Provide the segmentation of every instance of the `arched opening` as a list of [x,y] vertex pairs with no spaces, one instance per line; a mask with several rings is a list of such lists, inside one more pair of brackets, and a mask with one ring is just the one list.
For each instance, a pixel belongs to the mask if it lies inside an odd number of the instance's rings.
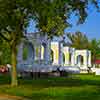
[[50,59],[50,63],[52,64],[54,60],[54,54],[53,50],[51,50]]
[[63,64],[65,64],[65,54],[63,52]]
[[44,48],[41,44],[41,60],[45,59],[44,58]]
[[23,47],[23,57],[22,55],[23,59],[23,60],[27,60],[28,58],[28,49],[27,45]]
[[71,58],[72,54],[70,52],[69,54],[69,64],[71,64],[71,60],[72,56]]
[[26,61],[30,59],[33,59],[34,60],[35,53],[34,52],[34,48],[32,44],[30,43],[25,43],[23,47],[23,60]]
[[44,43],[42,43],[42,48],[41,49],[42,53],[41,57],[42,55],[42,60],[45,60],[46,58],[46,44]]
[[41,48],[41,64],[44,64],[46,61],[46,44],[44,43],[42,43]]
[[78,55],[77,58],[77,64],[79,65],[83,65],[83,56],[82,55]]

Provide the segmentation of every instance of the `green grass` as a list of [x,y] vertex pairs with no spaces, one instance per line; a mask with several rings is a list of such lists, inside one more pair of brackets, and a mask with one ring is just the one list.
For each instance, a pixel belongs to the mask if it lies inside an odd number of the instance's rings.
[[54,78],[48,78],[34,79],[19,79],[19,85],[20,86],[12,88],[10,85],[7,84],[11,82],[7,76],[1,75],[0,78],[0,93],[4,93],[7,94],[20,96],[24,97],[29,98],[32,100],[68,100],[66,99],[71,100],[100,100],[100,76],[90,75],[74,75],[68,78],[67,77],[65,78],[60,77]]

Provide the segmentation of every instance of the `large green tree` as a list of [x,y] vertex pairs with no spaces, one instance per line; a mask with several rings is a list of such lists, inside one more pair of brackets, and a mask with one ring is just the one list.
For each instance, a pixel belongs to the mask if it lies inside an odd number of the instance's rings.
[[8,42],[11,50],[11,59],[12,63],[11,61],[12,67],[12,76],[11,74],[12,78],[12,86],[17,86],[17,76],[16,67],[17,59],[16,61],[17,50],[17,46],[19,43],[23,34],[25,22],[24,20],[25,20],[27,15],[24,9],[17,4],[16,1],[17,0],[4,0],[6,1],[0,0],[0,36]]
[[31,18],[32,18],[37,22],[37,26],[40,31],[46,34],[51,37],[53,35],[60,35],[63,33],[64,29],[64,28],[68,26],[66,19],[68,19],[70,14],[74,11],[79,18],[79,23],[85,22],[84,21],[87,16],[86,8],[87,10],[88,8],[88,3],[96,4],[95,5],[98,9],[98,2],[97,4],[96,0],[29,0],[0,0],[0,36],[8,42],[10,46],[11,50],[12,69],[12,86],[17,86],[17,79],[16,66],[17,60],[16,62],[17,49],[17,45],[20,43],[21,39],[24,35],[26,27],[27,26],[30,19]]

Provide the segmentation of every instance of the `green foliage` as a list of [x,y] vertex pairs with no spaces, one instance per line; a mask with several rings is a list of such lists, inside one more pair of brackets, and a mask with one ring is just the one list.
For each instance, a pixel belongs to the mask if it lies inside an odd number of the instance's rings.
[[27,47],[24,47],[23,50],[23,60],[27,60],[28,56],[28,52],[29,52]]
[[3,38],[6,37],[5,39],[10,41],[11,46],[13,43],[18,44],[20,41],[21,37],[22,37],[25,30],[28,25],[30,19],[33,18],[37,23],[37,25],[38,29],[44,33],[50,35],[48,36],[58,35],[62,35],[65,28],[66,26],[66,29],[69,25],[69,22],[68,24],[67,20],[70,16],[71,13],[75,12],[78,17],[79,17],[79,21],[80,23],[84,22],[84,21],[87,16],[86,8],[87,10],[88,8],[88,4],[90,3],[94,4],[98,9],[98,1],[92,0],[91,1],[89,0],[84,1],[84,0],[48,0],[30,0],[30,2],[27,0],[5,0],[5,3],[4,0],[0,0],[0,31],[2,34],[2,35],[0,34]]
[[92,52],[92,60],[95,61],[96,59],[100,59],[100,40],[92,39],[90,43],[90,48],[89,48]]
[[53,19],[55,20],[53,20],[49,18],[48,17],[48,22],[46,26],[42,27],[42,30],[48,33],[49,36],[55,36],[53,35],[58,36],[63,35],[64,31],[64,29],[68,26],[66,25],[65,25],[64,21],[60,18],[62,17],[57,16]]
[[87,4],[88,6],[88,2],[92,2],[91,3],[96,5],[97,8],[99,8],[98,6],[98,2],[95,0],[74,0],[29,0],[31,1],[25,0],[0,0],[0,37],[6,40],[9,44],[11,49],[12,59],[11,58],[12,64],[12,81],[13,85],[17,85],[16,80],[17,76],[16,71],[16,64],[17,46],[21,40],[24,35],[26,28],[28,25],[30,18],[32,18],[37,22],[37,26],[39,30],[51,37],[51,36],[56,35],[61,35],[63,32],[66,25],[68,26],[66,19],[68,19],[70,14],[75,11],[77,16],[79,17],[79,23],[85,22],[84,21],[87,16],[86,8],[88,9]]
[[79,19],[78,23],[83,23],[88,14],[87,13],[86,9],[88,9],[88,4],[90,3],[94,4],[98,9],[97,5],[98,3],[96,1],[92,0],[91,1],[89,0],[84,1],[80,0],[41,0],[43,1],[37,0],[38,1],[33,0],[34,4],[33,2],[35,8],[35,12],[34,17],[35,18],[37,23],[37,28],[38,26],[39,30],[46,34],[47,34],[51,37],[55,35],[57,35],[58,36],[63,34],[64,32],[65,27],[67,28],[71,24],[67,22],[67,20],[70,16],[70,14],[74,12],[75,14],[76,12],[76,17],[77,15]]
[[0,40],[0,65],[4,65],[8,63],[11,64],[11,50],[9,45],[5,40],[1,39]]
[[91,51],[92,55],[92,61],[93,63],[96,59],[100,59],[100,40],[96,40],[96,39],[89,40],[87,36],[80,32],[76,32],[75,34],[68,33],[67,36],[70,41],[71,46],[76,48],[79,49],[87,49]]
[[80,32],[76,32],[75,34],[68,33],[67,36],[72,47],[74,47],[78,49],[88,49],[90,45],[89,42],[89,40],[86,35]]

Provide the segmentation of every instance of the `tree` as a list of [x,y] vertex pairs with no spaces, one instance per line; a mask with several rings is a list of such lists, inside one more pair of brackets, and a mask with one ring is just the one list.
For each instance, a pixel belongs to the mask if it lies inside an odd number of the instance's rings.
[[16,67],[17,59],[16,61],[17,49],[17,45],[20,41],[23,35],[24,27],[25,24],[23,23],[26,21],[24,21],[26,18],[26,13],[23,8],[18,5],[17,6],[16,0],[4,0],[6,1],[1,0],[0,3],[0,36],[8,42],[11,50],[11,58],[12,64],[11,62],[12,66],[12,86],[17,86],[17,76]]
[[90,41],[90,45],[89,49],[91,50],[92,54],[92,62],[94,63],[96,59],[100,59],[100,40],[93,39]]
[[[26,26],[28,26],[28,21],[29,23],[30,18],[32,18],[37,21],[37,26],[39,29],[41,31],[51,37],[53,35],[60,35],[62,34],[65,27],[69,25],[68,24],[66,20],[69,16],[74,10],[79,17],[79,22],[83,23],[87,15],[86,10],[88,3],[90,0],[29,0],[31,1],[25,0],[0,0],[0,37],[1,37],[6,40],[9,44],[11,49],[11,53],[12,69],[12,86],[17,86],[17,78],[16,65],[17,61],[16,60],[17,50],[17,46],[20,42],[22,38],[23,37],[25,32]],[[98,7],[96,0],[91,0],[91,4],[92,3],[96,5]]]
[[32,1],[36,4],[34,5],[36,6],[32,7],[33,8],[35,7],[35,16],[34,14],[37,24],[37,28],[38,26],[39,30],[51,37],[55,35],[58,36],[63,34],[64,32],[65,26],[66,28],[70,26],[70,23],[67,22],[67,20],[73,12],[78,16],[79,20],[78,19],[78,24],[81,23],[83,23],[88,14],[87,12],[88,6],[89,2],[90,3],[96,6],[96,8],[99,8],[98,3],[96,0],[41,0],[43,1],[39,0],[34,0]]
[[74,47],[78,49],[88,49],[90,45],[90,42],[87,36],[84,34],[80,32],[76,32],[75,34],[67,33],[67,36],[72,47]]
[[68,33],[67,36],[70,42],[71,46],[76,48],[79,49],[87,49],[91,51],[92,55],[92,60],[93,64],[96,59],[100,59],[100,51],[99,53],[100,49],[100,40],[96,40],[96,39],[89,40],[87,36],[84,34],[80,32],[76,32],[75,34]]

